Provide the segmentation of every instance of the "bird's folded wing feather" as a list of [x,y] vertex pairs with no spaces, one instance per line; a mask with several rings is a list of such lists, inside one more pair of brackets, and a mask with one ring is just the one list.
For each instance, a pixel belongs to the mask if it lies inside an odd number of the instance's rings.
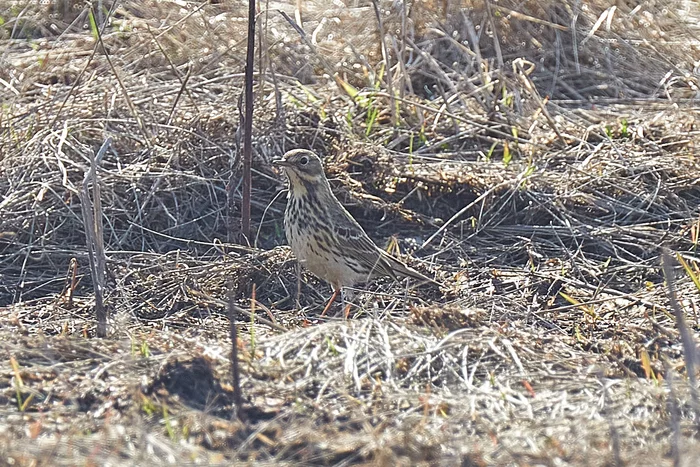
[[332,227],[338,239],[342,239],[339,245],[345,250],[344,253],[352,257],[362,264],[377,275],[389,275],[395,278],[396,276],[389,262],[383,256],[378,248],[367,235],[363,229],[342,206],[339,202],[340,209],[331,211],[335,213],[332,219]]
[[364,264],[378,275],[388,275],[395,279],[399,276],[404,276],[423,281],[427,281],[439,285],[439,283],[427,277],[404,264],[400,261],[377,247],[358,223],[343,208],[340,212],[344,214],[335,216],[333,220],[333,227],[337,237],[344,239],[343,246],[346,250],[345,252]]
[[337,235],[343,238],[342,245],[345,254],[353,258],[377,275],[388,275],[396,277],[391,265],[372,241],[364,232],[353,229],[348,229],[340,227],[336,227]]

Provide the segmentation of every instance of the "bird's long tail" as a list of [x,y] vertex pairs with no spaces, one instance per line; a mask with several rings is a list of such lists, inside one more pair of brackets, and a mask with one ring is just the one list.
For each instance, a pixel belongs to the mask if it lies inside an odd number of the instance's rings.
[[422,282],[429,282],[439,287],[443,287],[443,284],[426,276],[405,264],[387,253],[382,252],[383,254],[383,258],[389,263],[390,275],[395,276],[402,276],[412,278]]

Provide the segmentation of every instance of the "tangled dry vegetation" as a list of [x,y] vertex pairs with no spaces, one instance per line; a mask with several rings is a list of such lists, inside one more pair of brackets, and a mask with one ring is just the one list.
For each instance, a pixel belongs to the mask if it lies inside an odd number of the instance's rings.
[[[72,465],[227,464],[352,465],[698,465],[697,418],[684,354],[660,263],[661,246],[673,251],[676,294],[690,332],[698,342],[700,172],[698,3],[687,1],[651,2],[555,1],[381,1],[379,16],[370,1],[324,2],[260,2],[257,54],[253,215],[256,232],[245,247],[238,244],[240,176],[238,114],[245,51],[245,2],[98,1],[92,14],[84,2],[59,0],[47,5],[18,1],[0,8],[0,191],[0,460],[11,465]],[[336,193],[379,244],[405,255],[414,267],[443,281],[443,290],[378,280],[353,293],[351,317],[318,318],[329,287],[304,273],[298,305],[296,267],[282,234],[283,182],[268,161],[294,147],[312,148],[323,156]],[[78,193],[93,156],[107,137],[114,141],[98,167],[108,280],[105,298],[111,314],[107,339],[95,338],[94,297]],[[228,321],[223,304],[230,290],[239,306],[256,314],[238,316],[245,418],[236,417],[230,375]]]

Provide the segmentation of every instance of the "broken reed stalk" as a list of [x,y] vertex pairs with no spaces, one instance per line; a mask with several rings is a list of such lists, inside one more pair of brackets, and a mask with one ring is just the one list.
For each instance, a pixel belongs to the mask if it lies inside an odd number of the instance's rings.
[[[82,189],[79,194],[88,250],[88,257],[95,295],[95,310],[97,321],[97,337],[106,337],[107,331],[107,312],[104,305],[103,298],[105,287],[106,256],[104,246],[102,211],[99,182],[97,176],[97,167],[112,141],[111,138],[107,138],[97,153],[90,161],[90,168],[85,174]],[[90,196],[89,186],[92,181],[92,200]]]
[[672,258],[667,248],[662,248],[662,268],[666,280],[670,305],[676,319],[676,324],[680,334],[686,368],[690,385],[691,400],[692,408],[695,413],[695,421],[700,431],[700,405],[697,390],[697,380],[695,372],[695,362],[697,349],[692,336],[686,324],[683,312],[678,302],[675,287],[675,280],[673,276],[672,263]]
[[230,336],[232,348],[231,353],[232,384],[234,392],[234,403],[236,407],[236,412],[239,419],[242,418],[242,396],[240,382],[240,376],[238,360],[238,342],[237,329],[235,317],[235,311],[237,308],[234,302],[233,287],[229,287],[228,302],[228,313],[230,324]]
[[68,306],[71,307],[73,306],[73,299],[75,290],[77,286],[77,269],[78,263],[76,258],[72,258],[69,267],[69,272],[70,280],[68,292]]
[[254,55],[255,29],[256,11],[255,0],[249,0],[247,50],[245,73],[245,115],[243,123],[244,134],[243,147],[243,187],[241,213],[241,242],[249,243],[250,236],[251,196],[251,189],[252,181],[251,176],[252,154],[252,129],[253,107],[253,77]]

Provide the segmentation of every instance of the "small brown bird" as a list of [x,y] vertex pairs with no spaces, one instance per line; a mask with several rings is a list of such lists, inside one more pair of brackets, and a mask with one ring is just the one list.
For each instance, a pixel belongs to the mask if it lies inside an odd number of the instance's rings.
[[312,151],[296,148],[273,162],[284,170],[290,182],[284,225],[288,242],[299,261],[318,277],[330,283],[334,292],[323,311],[322,316],[328,311],[344,286],[351,286],[378,276],[390,276],[395,279],[402,276],[441,285],[435,281],[414,270],[376,246],[363,229],[343,206],[333,193],[323,170],[321,159]]

